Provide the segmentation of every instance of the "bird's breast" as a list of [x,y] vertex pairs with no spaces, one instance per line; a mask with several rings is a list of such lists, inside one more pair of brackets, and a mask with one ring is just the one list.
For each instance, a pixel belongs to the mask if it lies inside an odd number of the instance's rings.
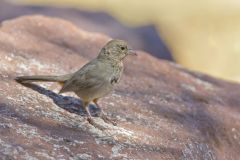
[[113,85],[119,82],[122,74],[123,68],[123,64],[121,63],[117,63],[119,64],[113,64],[112,67],[112,73],[109,80],[111,82],[109,83]]

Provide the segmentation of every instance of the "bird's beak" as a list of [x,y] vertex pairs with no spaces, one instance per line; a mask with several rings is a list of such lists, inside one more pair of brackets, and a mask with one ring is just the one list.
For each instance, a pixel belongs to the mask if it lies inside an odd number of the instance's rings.
[[136,51],[132,49],[128,49],[128,55],[132,55],[137,56],[137,55]]

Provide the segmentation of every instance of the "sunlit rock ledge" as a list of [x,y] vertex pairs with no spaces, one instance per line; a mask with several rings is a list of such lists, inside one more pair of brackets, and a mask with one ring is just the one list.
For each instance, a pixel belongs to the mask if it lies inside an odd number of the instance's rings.
[[[209,76],[189,71],[176,64],[161,60],[153,57],[147,53],[138,51],[138,57],[129,57],[125,62],[124,74],[120,83],[112,94],[102,99],[100,103],[110,118],[116,119],[117,127],[106,123],[97,116],[93,119],[106,130],[101,130],[90,125],[86,120],[85,113],[79,108],[81,101],[75,94],[69,93],[61,95],[57,94],[60,88],[57,83],[38,83],[22,85],[14,81],[15,76],[35,74],[63,74],[75,71],[91,59],[96,56],[100,48],[111,38],[105,35],[87,32],[75,26],[71,23],[60,19],[38,16],[27,16],[3,22],[0,29],[0,120],[0,157],[4,159],[108,159],[142,159],[185,160],[200,159],[213,160],[217,159],[224,160],[234,160],[239,158],[240,138],[240,98],[240,85],[223,81]],[[98,109],[91,104],[91,111],[93,115],[97,115]]]

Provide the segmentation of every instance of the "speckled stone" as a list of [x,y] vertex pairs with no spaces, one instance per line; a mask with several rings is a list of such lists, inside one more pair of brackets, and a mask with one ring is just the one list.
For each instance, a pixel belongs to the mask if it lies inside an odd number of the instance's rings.
[[[0,137],[0,158],[5,159],[31,159],[35,160],[70,159],[74,160],[81,159],[109,159],[178,160],[235,160],[239,158],[240,138],[240,85],[220,80],[201,74],[189,71],[176,64],[155,58],[146,53],[138,51],[138,57],[129,57],[125,62],[125,70],[121,82],[112,94],[102,99],[100,103],[108,116],[116,120],[118,125],[114,126],[106,123],[96,116],[94,120],[106,130],[95,128],[87,122],[83,110],[79,109],[81,101],[75,94],[69,93],[61,95],[57,94],[60,88],[56,83],[37,83],[24,86],[15,82],[13,78],[20,75],[39,74],[59,75],[75,71],[92,58],[96,56],[99,50],[110,38],[104,35],[86,32],[66,21],[59,19],[40,16],[27,16],[3,22],[0,29]],[[99,110],[91,104],[91,112],[96,115]]]

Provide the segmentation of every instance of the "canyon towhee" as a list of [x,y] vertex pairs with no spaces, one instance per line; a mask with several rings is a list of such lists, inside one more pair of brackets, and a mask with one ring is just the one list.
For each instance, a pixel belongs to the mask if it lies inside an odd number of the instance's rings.
[[131,54],[136,55],[136,53],[129,49],[127,43],[122,40],[116,40],[116,39],[108,42],[101,50],[98,56],[94,59],[85,65],[80,69],[74,73],[60,76],[24,76],[16,77],[16,81],[21,83],[25,83],[35,81],[59,82],[63,86],[59,93],[69,92],[73,92],[81,98],[83,102],[83,106],[87,113],[88,120],[92,125],[93,121],[88,106],[90,102],[94,102],[97,107],[101,110],[101,116],[105,122],[112,122],[106,116],[103,112],[98,103],[98,99],[103,97],[112,91],[116,83],[118,83],[122,73],[123,69],[123,65],[122,61],[126,56]]

